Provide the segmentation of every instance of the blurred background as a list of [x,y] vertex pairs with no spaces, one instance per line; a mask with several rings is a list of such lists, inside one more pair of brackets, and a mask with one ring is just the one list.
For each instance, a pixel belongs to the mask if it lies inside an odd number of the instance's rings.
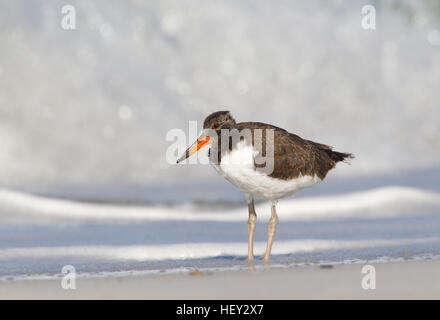
[[[356,154],[350,165],[341,164],[320,184],[278,204],[280,220],[273,252],[275,262],[301,264],[334,261],[348,263],[369,259],[425,259],[440,255],[440,2],[436,0],[331,1],[327,0],[300,1],[226,0],[219,1],[187,0],[127,1],[104,0],[88,1],[0,0],[0,279],[37,274],[58,274],[64,264],[72,264],[81,272],[144,270],[155,272],[178,268],[234,266],[245,258],[247,212],[243,195],[207,165],[178,165],[166,161],[167,150],[174,142],[165,140],[169,130],[178,128],[188,133],[190,120],[201,122],[213,111],[230,110],[237,121],[259,121],[277,125],[308,139],[333,146],[337,150]],[[263,254],[266,238],[266,222],[270,209],[266,203],[257,203],[256,255]],[[376,6],[376,30],[365,30],[361,27],[362,7],[367,4]],[[64,30],[61,26],[63,5],[75,7],[76,30]]]
[[[110,192],[142,195],[144,188],[185,184],[223,183],[209,166],[177,166],[166,162],[165,153],[171,142],[165,140],[168,129],[179,128],[188,132],[188,120],[197,120],[201,124],[206,115],[217,110],[230,110],[238,121],[262,121],[282,127],[303,137],[334,146],[336,150],[352,152],[357,156],[350,166],[339,165],[332,178],[355,178],[395,175],[437,169],[440,165],[440,3],[435,0],[344,1],[340,0],[288,1],[167,1],[78,1],[0,0],[0,186],[43,193],[56,193],[75,196],[79,193],[110,196]],[[376,6],[377,30],[363,30],[361,9],[366,3]],[[76,8],[76,30],[63,30],[61,9],[67,3]]]

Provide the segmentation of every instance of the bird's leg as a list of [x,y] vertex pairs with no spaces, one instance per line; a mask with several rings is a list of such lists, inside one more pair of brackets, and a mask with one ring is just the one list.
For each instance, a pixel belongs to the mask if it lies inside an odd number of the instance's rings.
[[266,251],[263,260],[265,261],[269,261],[274,237],[278,223],[278,217],[276,211],[276,203],[272,201],[271,208],[271,217],[268,224],[268,238]]
[[253,250],[254,234],[257,218],[255,211],[254,202],[252,198],[248,201],[249,216],[248,221],[248,255],[247,260],[252,260],[254,259]]

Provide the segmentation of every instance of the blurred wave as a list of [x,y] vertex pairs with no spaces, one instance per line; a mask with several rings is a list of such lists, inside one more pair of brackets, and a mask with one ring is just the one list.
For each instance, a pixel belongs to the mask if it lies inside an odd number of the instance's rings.
[[378,18],[376,31],[365,31],[360,28],[362,1],[201,1],[69,1],[76,9],[78,30],[66,31],[60,27],[62,3],[34,0],[0,1],[0,185],[14,187],[66,184],[154,184],[181,181],[207,181],[215,177],[215,171],[199,166],[174,166],[165,162],[165,152],[170,143],[165,140],[166,132],[172,128],[188,129],[188,120],[202,120],[210,111],[229,108],[239,121],[263,121],[278,125],[307,138],[332,145],[339,150],[353,152],[357,157],[352,166],[340,166],[335,174],[343,176],[369,175],[440,166],[439,85],[440,81],[439,10],[437,1],[374,1]]
[[[220,221],[224,222],[247,221],[247,211],[244,207],[236,208],[218,208],[214,210],[201,208],[194,204],[189,203],[171,207],[157,205],[153,206],[135,206],[88,203],[42,197],[15,191],[0,189],[0,221],[5,222],[38,223],[83,222],[97,221],[104,223],[139,221]],[[295,199],[281,201],[277,210],[281,220],[288,221],[305,221],[319,219],[327,220],[349,218],[385,218],[418,215],[440,211],[440,193],[427,191],[420,189],[394,186],[338,195]],[[255,207],[263,219],[267,219],[270,211],[269,203],[262,203]]]
[[[168,245],[138,246],[79,246],[57,247],[13,248],[4,249],[0,249],[0,261],[4,260],[23,259],[42,259],[66,257],[80,257],[92,259],[118,261],[122,260],[133,261],[171,260],[194,259],[227,256],[242,256],[247,247],[247,243],[184,243]],[[279,241],[272,252],[275,254],[295,254],[322,251],[358,249],[413,245],[416,244],[440,244],[440,238],[422,238],[420,239],[394,239],[345,241],[333,240],[317,240],[313,239],[285,241]],[[255,251],[258,256],[264,254],[266,242],[255,242]]]

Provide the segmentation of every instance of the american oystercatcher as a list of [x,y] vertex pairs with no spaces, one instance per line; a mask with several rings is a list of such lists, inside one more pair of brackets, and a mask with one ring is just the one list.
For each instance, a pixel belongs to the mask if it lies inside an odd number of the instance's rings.
[[271,217],[268,224],[268,238],[266,251],[263,260],[269,261],[271,250],[278,221],[276,210],[277,199],[292,195],[302,189],[313,186],[324,179],[329,171],[335,167],[336,163],[353,157],[352,154],[333,151],[332,147],[304,139],[283,129],[267,124],[256,122],[248,122],[236,123],[229,111],[218,111],[208,116],[204,121],[202,134],[186,151],[176,162],[179,163],[206,146],[210,145],[209,156],[210,162],[219,174],[243,191],[247,200],[249,212],[248,225],[248,260],[253,260],[253,246],[254,232],[257,218],[254,206],[254,197],[261,197],[271,202]]

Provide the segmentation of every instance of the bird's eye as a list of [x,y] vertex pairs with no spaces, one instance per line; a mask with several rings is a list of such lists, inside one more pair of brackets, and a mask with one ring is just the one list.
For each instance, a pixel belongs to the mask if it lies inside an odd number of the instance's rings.
[[211,128],[214,129],[216,128],[215,124],[212,124]]

